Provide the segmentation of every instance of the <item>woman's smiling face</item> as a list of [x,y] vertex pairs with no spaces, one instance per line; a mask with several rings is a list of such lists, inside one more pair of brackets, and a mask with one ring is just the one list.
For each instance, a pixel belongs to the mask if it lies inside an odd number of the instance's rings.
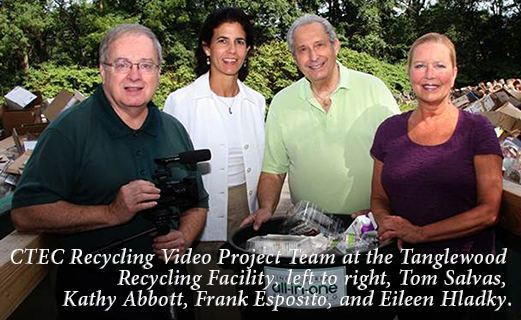
[[449,48],[443,44],[434,42],[428,42],[417,46],[412,53],[411,63],[409,73],[412,87],[418,99],[419,103],[437,104],[449,98],[451,89],[455,81],[457,73],[457,67],[453,65]]
[[232,23],[227,22],[223,23],[213,30],[213,36],[210,44],[203,43],[203,48],[207,56],[209,56],[211,61],[210,72],[211,75],[221,74],[222,75],[237,76],[246,58],[248,52],[250,48],[247,46],[246,33],[241,24],[234,22]]

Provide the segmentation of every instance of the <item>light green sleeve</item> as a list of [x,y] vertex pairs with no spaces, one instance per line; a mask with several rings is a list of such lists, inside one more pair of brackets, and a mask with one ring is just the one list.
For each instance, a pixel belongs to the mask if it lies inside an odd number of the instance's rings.
[[284,138],[282,130],[283,124],[277,113],[276,107],[274,107],[274,103],[272,103],[267,117],[266,128],[265,153],[263,163],[262,172],[277,174],[287,173],[289,166],[289,157],[284,142]]
[[390,112],[385,118],[386,118],[393,115],[401,113],[398,105],[395,99],[392,94],[383,81],[380,80],[381,86],[383,87],[381,91],[381,101],[382,105],[387,107],[388,108]]

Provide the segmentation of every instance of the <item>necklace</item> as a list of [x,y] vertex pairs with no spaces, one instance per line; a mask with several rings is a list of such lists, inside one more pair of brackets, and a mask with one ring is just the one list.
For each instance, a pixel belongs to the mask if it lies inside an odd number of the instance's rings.
[[330,95],[329,93],[327,97],[323,97],[314,92],[313,92],[316,98],[318,98],[319,101],[326,101],[330,100],[331,93]]
[[236,99],[239,94],[239,88],[237,84],[233,89],[232,92],[234,93],[231,97],[227,97],[223,95],[225,90],[220,91],[221,94],[223,94],[222,96],[218,94],[212,89],[212,94],[216,96],[219,101],[227,107],[229,115],[233,114],[232,110],[232,106],[234,105]]
[[229,115],[231,115],[233,114],[232,107],[233,106],[238,95],[238,94],[232,97],[223,97],[216,95],[219,101],[221,101],[221,103],[227,107]]
[[318,101],[323,107],[328,108],[331,104],[331,96],[332,92],[327,93],[327,97],[324,97],[315,92],[315,91],[312,87],[311,89],[315,97]]
[[[324,97],[318,94],[315,90],[312,85],[310,87],[315,97],[325,110],[327,112],[332,102],[331,100],[331,96],[338,86],[340,78],[339,77],[338,65],[336,69],[335,68],[335,73],[333,73],[332,78],[331,77],[325,85],[321,86],[327,88],[327,97]],[[331,84],[335,84],[332,87],[334,87],[331,89]]]

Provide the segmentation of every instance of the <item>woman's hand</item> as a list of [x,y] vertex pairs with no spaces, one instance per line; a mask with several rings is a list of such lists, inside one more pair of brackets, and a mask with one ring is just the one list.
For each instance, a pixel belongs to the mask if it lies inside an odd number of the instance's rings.
[[398,238],[398,247],[401,249],[403,242],[412,243],[412,244],[417,243],[424,242],[423,231],[423,227],[418,226],[414,225],[407,220],[401,217],[388,215],[381,218],[379,222],[379,227],[378,231],[380,243],[384,243],[394,238]]

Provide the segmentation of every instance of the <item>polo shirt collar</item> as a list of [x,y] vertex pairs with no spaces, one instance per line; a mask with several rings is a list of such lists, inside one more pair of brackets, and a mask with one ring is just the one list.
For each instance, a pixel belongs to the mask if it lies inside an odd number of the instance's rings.
[[[336,63],[339,68],[339,72],[340,76],[339,83],[337,87],[333,93],[333,95],[339,90],[343,89],[350,90],[350,85],[349,87],[350,82],[348,69],[343,66],[338,60]],[[300,98],[304,100],[309,101],[314,98],[313,92],[311,90],[311,85],[310,81],[306,78],[304,78],[300,90]]]
[[[193,82],[194,90],[193,99],[195,100],[207,98],[212,98],[212,91],[210,87],[210,78],[209,71],[199,77]],[[239,88],[239,98],[250,101],[250,102],[254,103],[250,96],[246,93],[246,89],[244,84],[239,79],[237,81]]]
[[94,110],[96,117],[100,120],[112,139],[116,139],[139,132],[146,133],[154,137],[158,135],[160,124],[161,124],[159,110],[155,104],[151,101],[147,104],[148,112],[147,117],[140,129],[135,130],[131,128],[126,124],[123,121],[117,114],[112,107],[105,93],[102,84],[97,89],[93,96],[97,103],[97,106]]

